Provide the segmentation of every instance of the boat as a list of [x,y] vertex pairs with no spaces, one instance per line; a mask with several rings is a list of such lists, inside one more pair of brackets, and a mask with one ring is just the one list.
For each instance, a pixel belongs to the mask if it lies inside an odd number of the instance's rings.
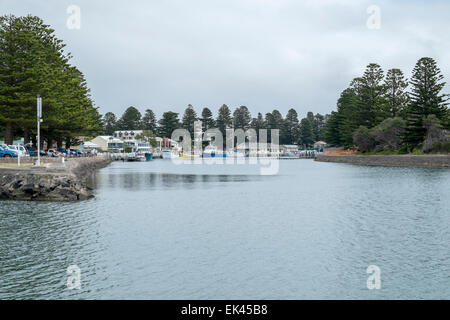
[[204,151],[202,155],[203,158],[226,158],[227,156],[227,154],[220,150],[218,150],[214,147],[212,147],[208,146]]
[[180,153],[179,156],[179,157],[184,158],[192,158],[190,159],[196,158],[200,158],[200,156],[198,155],[192,155]]
[[202,155],[203,158],[226,158],[227,156],[227,154],[226,153],[218,152],[219,153],[213,152],[204,152]]
[[151,154],[153,154],[152,159],[157,159],[158,157],[158,159],[162,158],[162,153],[160,151],[156,150]]
[[135,149],[135,154],[134,156],[135,160],[133,161],[149,161],[147,158],[146,154],[151,154],[152,152],[151,147],[147,144],[149,143],[140,143]]
[[172,151],[169,149],[164,149],[166,150],[162,150],[162,158],[165,159],[172,159],[173,157]]
[[146,152],[145,155],[145,160],[147,161],[151,161],[153,158],[153,153]]

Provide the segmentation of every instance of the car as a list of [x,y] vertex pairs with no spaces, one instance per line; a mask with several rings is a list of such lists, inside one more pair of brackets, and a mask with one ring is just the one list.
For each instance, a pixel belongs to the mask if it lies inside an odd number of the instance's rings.
[[30,156],[25,147],[21,145],[9,145],[8,148],[9,150],[16,151],[20,157],[28,157]]
[[62,153],[54,149],[48,149],[47,151],[47,155],[51,157],[59,157],[63,154]]
[[16,151],[9,150],[2,147],[0,147],[0,158],[17,158],[18,156],[18,152]]
[[71,154],[75,156],[77,156],[81,155],[81,151],[77,149],[70,149]]
[[[36,149],[32,147],[28,147],[27,150],[29,155],[33,157],[37,157],[37,149]],[[46,156],[47,154],[44,150],[40,150],[40,155],[42,156]]]

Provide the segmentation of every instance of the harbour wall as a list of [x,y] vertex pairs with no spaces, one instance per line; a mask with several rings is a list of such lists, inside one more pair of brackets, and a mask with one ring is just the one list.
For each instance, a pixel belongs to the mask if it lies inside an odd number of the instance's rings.
[[380,166],[410,167],[435,168],[450,168],[450,155],[366,155],[320,155],[316,157],[315,161],[322,162],[326,162],[345,163],[357,165]]
[[[38,167],[29,165],[22,168],[16,168],[10,165],[18,162],[11,159],[4,160],[0,160],[0,200],[22,200],[45,201],[73,201],[86,200],[94,197],[92,190],[87,183],[88,179],[96,170],[106,166],[112,161],[105,157],[93,157],[91,158],[73,158],[64,162],[51,159],[42,159],[41,166]],[[23,164],[33,160],[24,160]],[[2,167],[2,164],[8,164]]]

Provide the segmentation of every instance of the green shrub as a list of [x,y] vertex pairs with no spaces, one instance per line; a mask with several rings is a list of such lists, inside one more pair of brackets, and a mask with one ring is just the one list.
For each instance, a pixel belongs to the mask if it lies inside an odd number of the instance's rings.
[[372,135],[371,130],[364,126],[361,126],[354,132],[353,137],[353,141],[356,146],[357,146],[359,151],[364,152],[368,152],[372,150],[375,146],[375,141]]

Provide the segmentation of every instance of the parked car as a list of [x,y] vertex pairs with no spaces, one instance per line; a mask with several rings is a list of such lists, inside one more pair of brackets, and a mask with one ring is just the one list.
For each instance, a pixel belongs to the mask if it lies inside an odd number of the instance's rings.
[[8,146],[9,150],[11,150],[16,151],[20,157],[28,157],[30,156],[25,147],[21,145],[10,145]]
[[18,152],[16,151],[9,150],[2,147],[0,147],[0,158],[17,158],[18,156]]
[[[37,149],[36,149],[32,147],[28,147],[27,150],[29,155],[33,157],[36,157],[37,155]],[[42,156],[46,156],[47,154],[44,150],[40,150],[40,155]]]
[[69,155],[76,155],[76,152],[75,151],[71,149],[57,148],[56,150],[61,153],[67,156],[67,155],[71,156]]
[[77,149],[70,149],[71,154],[77,156],[81,155],[81,151]]
[[48,149],[47,151],[47,155],[51,157],[57,157],[61,156],[61,152],[58,151],[54,149]]

